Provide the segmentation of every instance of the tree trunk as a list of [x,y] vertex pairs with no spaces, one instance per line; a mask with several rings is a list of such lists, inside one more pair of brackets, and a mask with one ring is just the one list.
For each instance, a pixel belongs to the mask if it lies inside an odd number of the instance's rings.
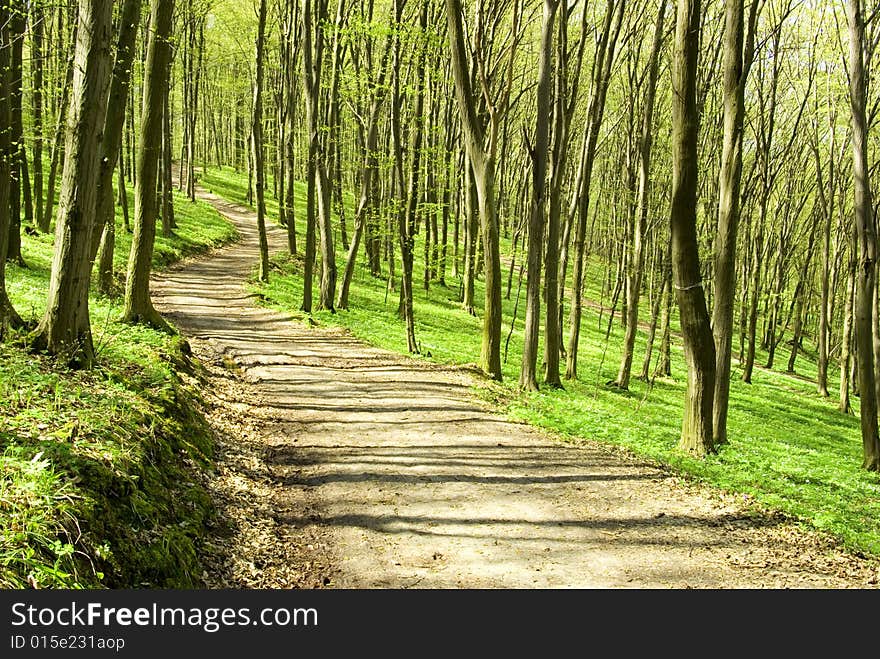
[[[171,111],[172,105],[170,97],[172,85],[170,81],[170,74],[172,70],[172,62],[170,57],[168,66],[169,74],[169,84],[164,91],[163,98],[161,174],[160,188],[161,192],[161,215],[163,236],[170,237],[176,224],[174,214],[172,165],[173,147]],[[177,179],[181,180],[187,176],[189,165],[180,163]]]
[[[477,195],[477,201],[483,239],[482,243],[485,265],[485,294],[480,364],[481,369],[492,379],[501,381],[501,334],[502,280],[500,264],[499,231],[495,198],[495,172],[499,121],[498,110],[490,108],[488,126],[484,126],[477,115],[469,72],[468,61],[462,24],[461,0],[447,0],[446,7],[453,74],[462,127],[462,135],[473,172]],[[519,5],[514,5],[514,36],[517,30]],[[516,35],[507,55],[512,68]],[[507,100],[501,99],[501,105],[505,105]]]
[[[844,311],[843,312],[843,324],[841,338],[840,371],[839,404],[838,409],[843,413],[847,414],[851,412],[850,389],[850,371],[852,355],[852,334],[854,293],[856,264],[854,252],[851,250],[848,261]],[[854,247],[855,242],[851,241]]]
[[128,264],[124,305],[123,320],[132,323],[146,323],[168,332],[170,328],[154,308],[150,297],[149,286],[157,212],[157,184],[159,159],[161,155],[163,132],[162,128],[164,93],[168,86],[169,60],[171,55],[170,40],[174,0],[152,0],[149,36],[144,71],[143,90],[144,94],[137,166],[137,180],[135,190],[135,213],[134,230]]
[[33,1],[31,5],[31,47],[32,51],[31,64],[32,78],[31,82],[32,94],[32,129],[33,135],[32,150],[33,172],[33,191],[35,218],[38,226],[42,225],[43,211],[43,130],[44,42],[44,8],[40,1]]
[[663,278],[660,284],[660,288],[654,292],[654,298],[651,313],[651,321],[646,342],[646,347],[641,372],[639,378],[645,381],[649,381],[651,376],[650,366],[653,354],[653,350],[660,314],[661,304],[668,293],[667,286],[667,278],[666,270],[668,266],[662,255],[661,255],[657,270],[657,274]]
[[257,218],[260,252],[260,260],[259,279],[263,282],[268,282],[269,276],[269,261],[268,242],[265,217],[266,213],[265,194],[265,151],[263,139],[263,106],[262,101],[264,74],[264,52],[266,19],[267,11],[266,0],[261,0],[259,7],[258,29],[256,43],[256,72],[253,93],[253,113],[251,133],[251,140],[252,160],[255,173]]
[[537,375],[537,360],[540,323],[542,259],[544,248],[544,230],[546,223],[546,183],[549,146],[552,99],[551,94],[554,26],[559,0],[544,0],[540,48],[539,52],[537,94],[537,112],[534,147],[530,151],[532,163],[532,196],[529,216],[527,262],[526,305],[521,372],[519,380],[519,388],[527,390],[538,390]]
[[880,436],[878,432],[877,399],[875,395],[873,341],[873,308],[875,293],[877,248],[869,174],[868,151],[868,126],[866,116],[866,84],[864,59],[864,26],[860,0],[847,0],[849,39],[850,104],[852,112],[852,135],[854,190],[854,221],[858,251],[856,319],[856,331],[861,430],[863,443],[863,460],[862,467],[870,471],[880,471]]
[[22,110],[23,92],[23,49],[26,20],[26,8],[23,0],[10,0],[9,32],[11,43],[11,55],[9,72],[10,120],[9,125],[11,146],[13,154],[10,170],[10,191],[9,195],[10,217],[6,259],[17,263],[21,266],[25,266],[21,250],[21,208],[23,188],[23,175],[27,166],[24,138]]
[[476,251],[479,218],[476,185],[473,170],[468,161],[464,175],[466,203],[465,208],[464,237],[464,256],[463,293],[462,304],[465,310],[471,315],[476,315],[475,306]]
[[[50,231],[54,203],[56,178],[61,152],[63,150],[66,137],[67,118],[74,74],[74,52],[68,57],[65,85],[62,95],[62,100],[59,106],[49,170],[48,184],[46,190],[46,201],[42,218],[39,222],[39,228],[44,234]],[[73,42],[77,41],[75,29]]]
[[[324,37],[316,33],[327,19],[327,0],[317,0],[313,11],[312,0],[303,0],[303,38],[304,82],[309,132],[309,185],[311,200],[308,210],[309,215],[308,224],[312,231],[312,243],[316,224],[319,231],[322,267],[320,287],[319,308],[334,311],[334,297],[336,281],[336,268],[331,219],[330,186],[326,165],[326,147],[321,138],[321,116],[319,108]],[[309,259],[308,234],[307,230],[306,260]],[[308,305],[310,311],[311,303],[310,299]]]
[[[365,128],[364,150],[361,171],[361,185],[360,196],[355,214],[354,232],[350,244],[336,305],[337,309],[347,309],[350,285],[354,274],[359,246],[364,232],[374,222],[371,218],[375,213],[377,179],[379,175],[379,123],[386,92],[385,79],[387,72],[387,63],[392,41],[389,37],[387,41],[379,71],[371,89],[372,97],[369,114]],[[369,261],[373,260],[368,249]]]
[[653,115],[660,56],[663,40],[666,0],[661,0],[657,18],[649,64],[648,87],[645,94],[642,130],[639,147],[639,176],[637,205],[632,250],[630,258],[627,287],[626,330],[624,341],[622,358],[615,385],[626,391],[629,387],[636,336],[638,327],[638,316],[644,266],[644,249],[650,201],[651,183],[650,177],[651,155],[653,136]]
[[295,134],[297,105],[295,96],[294,71],[296,64],[296,58],[299,48],[300,22],[296,19],[295,0],[285,0],[285,28],[284,37],[287,44],[287,57],[286,68],[283,72],[284,85],[285,119],[286,123],[284,133],[285,140],[284,147],[286,182],[282,207],[286,223],[289,254],[297,255],[296,211],[295,206],[295,178],[296,156]]
[[576,379],[579,337],[582,312],[582,298],[585,272],[586,240],[586,226],[590,203],[590,187],[600,131],[604,116],[605,100],[612,73],[617,39],[621,29],[625,0],[608,0],[603,28],[597,44],[593,75],[593,86],[586,118],[583,166],[574,239],[575,254],[573,263],[572,294],[568,348],[566,359],[566,379]]
[[8,327],[22,327],[22,320],[13,307],[8,297],[5,280],[6,264],[6,253],[9,233],[10,215],[9,195],[10,189],[10,168],[13,158],[10,139],[9,66],[11,51],[9,28],[9,3],[0,3],[0,337],[5,337]]
[[108,241],[104,234],[109,231],[115,233],[115,227],[108,226],[115,223],[114,204],[113,176],[119,156],[127,103],[129,94],[135,49],[135,41],[140,23],[140,15],[142,0],[125,0],[120,18],[115,61],[112,76],[106,117],[101,145],[102,153],[98,183],[96,213],[96,224],[93,236],[91,258],[93,262],[100,243],[103,240],[105,252],[110,247],[110,254],[104,254],[102,267],[110,266],[110,271],[105,275],[99,275],[99,288],[106,294],[110,290],[103,285],[113,283],[104,277],[112,278],[112,254],[113,240]]
[[830,334],[830,307],[831,289],[830,285],[831,263],[831,229],[833,210],[835,171],[834,163],[835,143],[835,132],[832,124],[828,179],[828,188],[832,193],[826,195],[817,135],[812,145],[816,162],[817,182],[817,195],[820,201],[823,222],[822,231],[822,258],[820,266],[821,292],[818,333],[817,378],[817,391],[823,397],[829,397],[828,383],[829,349],[828,342]]
[[767,209],[763,203],[758,217],[752,220],[758,222],[757,232],[754,236],[752,251],[753,250],[752,268],[747,320],[746,353],[743,368],[742,382],[751,384],[755,358],[757,323],[759,295],[761,286],[761,273],[763,258],[763,228]]
[[[395,24],[397,29],[394,43],[392,105],[392,137],[395,155],[395,170],[396,186],[401,196],[398,206],[397,214],[402,266],[401,289],[401,303],[406,329],[408,352],[419,353],[415,334],[413,308],[413,275],[414,241],[419,184],[419,178],[423,135],[420,121],[416,122],[413,139],[413,152],[408,189],[404,183],[404,158],[401,133],[401,96],[400,73],[401,69],[399,33],[403,25],[403,0],[395,0]],[[422,118],[424,101],[424,80],[425,76],[424,45],[419,49],[416,75],[418,84],[414,116]],[[422,4],[420,26],[424,32],[427,25],[427,4]]]
[[727,421],[729,402],[733,324],[733,309],[736,297],[735,264],[740,211],[745,86],[752,60],[753,42],[758,1],[751,0],[748,37],[745,36],[744,0],[730,0],[725,5],[724,58],[724,133],[719,181],[718,230],[715,259],[715,293],[712,324],[716,353],[716,375],[713,417],[714,445],[727,444]]
[[89,315],[90,248],[95,221],[98,179],[101,159],[101,139],[107,107],[107,91],[111,73],[110,48],[112,0],[80,0],[73,81],[71,92],[71,110],[69,119],[54,253],[46,312],[36,330],[34,344],[37,349],[44,349],[72,367],[91,368],[95,358]]
[[682,450],[701,456],[713,450],[713,401],[715,381],[715,349],[701,276],[696,225],[699,115],[696,100],[697,64],[700,30],[700,0],[678,0],[675,51],[673,67],[673,135],[672,139],[673,165],[671,231],[673,278],[680,315],[685,357],[688,367],[688,381],[680,446]]

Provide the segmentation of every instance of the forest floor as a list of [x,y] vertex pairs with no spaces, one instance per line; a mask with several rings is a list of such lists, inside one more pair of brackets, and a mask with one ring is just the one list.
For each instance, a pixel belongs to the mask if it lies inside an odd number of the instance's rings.
[[[210,372],[209,417],[218,437],[215,472],[209,484],[220,514],[206,563],[206,587],[492,588],[547,587],[773,587],[877,587],[878,562],[848,553],[830,536],[806,529],[789,518],[757,509],[748,499],[692,482],[623,450],[592,441],[563,443],[527,425],[511,422],[472,393],[486,382],[466,368],[430,364],[367,345],[339,328],[319,328],[258,305],[245,287],[258,257],[256,224],[253,212],[202,192],[239,230],[242,240],[207,257],[188,261],[157,275],[153,287],[156,305],[178,325]],[[270,227],[270,250],[285,249],[284,230]]]

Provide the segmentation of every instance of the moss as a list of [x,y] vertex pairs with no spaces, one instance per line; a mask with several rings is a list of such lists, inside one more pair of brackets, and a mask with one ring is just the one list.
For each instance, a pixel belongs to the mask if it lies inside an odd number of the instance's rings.
[[[7,337],[0,345],[0,587],[192,587],[200,584],[199,550],[212,514],[211,501],[203,482],[213,454],[212,434],[201,412],[200,388],[202,371],[184,338],[121,323],[121,299],[92,293],[90,307],[99,364],[93,371],[71,372],[44,355],[28,354],[22,337]],[[206,204],[175,197],[178,225],[174,236],[158,240],[154,268],[236,238],[234,227]],[[7,285],[13,303],[28,320],[37,320],[45,305],[52,253],[52,235],[22,235],[27,269],[10,264]],[[119,226],[115,277],[121,281],[130,238]]]

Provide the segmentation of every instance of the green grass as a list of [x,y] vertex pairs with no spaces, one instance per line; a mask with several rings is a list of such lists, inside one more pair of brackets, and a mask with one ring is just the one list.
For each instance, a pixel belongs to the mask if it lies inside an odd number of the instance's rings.
[[[199,582],[197,547],[211,505],[197,475],[211,455],[211,439],[205,422],[196,411],[196,396],[178,371],[192,367],[181,350],[180,339],[145,327],[120,324],[121,298],[99,296],[92,291],[90,309],[99,367],[87,372],[68,371],[43,355],[35,355],[22,348],[25,335],[0,344],[0,587],[78,587],[191,586]],[[156,268],[235,238],[235,228],[206,204],[175,197],[177,228],[173,237],[157,237],[153,263]],[[27,268],[7,265],[7,284],[11,300],[27,322],[34,323],[45,309],[52,254],[52,235],[23,236],[23,252]],[[117,216],[116,279],[121,283],[131,240]]]
[[[504,384],[486,388],[482,394],[502,403],[509,416],[548,429],[565,441],[594,440],[624,447],[707,483],[744,495],[744,499],[788,514],[813,527],[834,534],[853,550],[880,556],[880,476],[861,470],[861,442],[858,418],[837,412],[836,401],[818,397],[814,390],[815,364],[803,355],[797,365],[800,376],[756,368],[751,386],[740,382],[741,369],[734,364],[729,425],[730,445],[701,461],[677,451],[687,373],[679,345],[673,347],[672,376],[651,383],[633,380],[629,393],[613,390],[604,383],[615,378],[624,334],[616,317],[606,342],[608,315],[585,307],[580,343],[579,380],[565,382],[565,391],[543,390],[529,395],[515,390],[521,361],[523,300],[503,367]],[[468,315],[458,303],[460,281],[447,272],[448,289],[433,284],[428,292],[422,288],[423,256],[417,241],[415,271],[415,326],[423,357],[432,361],[461,364],[479,361],[481,320]],[[359,262],[351,289],[350,310],[333,314],[318,311],[313,318],[319,323],[343,326],[366,342],[403,353],[407,351],[404,325],[397,315],[398,293],[386,291],[386,280],[373,278]],[[302,297],[301,260],[277,254],[272,260],[285,276],[274,275],[268,285],[251,285],[273,306],[295,314]],[[207,184],[237,203],[243,203],[246,182],[227,169],[219,177],[215,170],[206,176]],[[588,268],[587,299],[601,297],[603,264],[593,257]],[[511,299],[504,302],[503,338],[508,337],[517,287],[515,279]],[[638,333],[634,371],[639,371],[645,348],[645,335]],[[781,343],[775,368],[786,368],[790,347]],[[337,240],[337,264],[341,273],[345,256]],[[304,208],[304,187],[297,188],[297,208]],[[476,299],[482,308],[482,282],[478,281]],[[643,299],[640,314],[647,320],[649,305]],[[767,354],[759,350],[756,363],[763,364]]]

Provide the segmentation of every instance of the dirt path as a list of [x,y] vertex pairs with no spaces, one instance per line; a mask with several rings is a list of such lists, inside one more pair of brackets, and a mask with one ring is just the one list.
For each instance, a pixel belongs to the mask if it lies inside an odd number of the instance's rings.
[[[156,304],[180,327],[211,372],[210,415],[220,440],[217,472],[210,484],[226,521],[216,534],[205,582],[209,586],[402,588],[499,587],[865,587],[877,584],[878,564],[851,556],[821,535],[803,531],[780,516],[746,514],[743,499],[689,484],[623,452],[596,444],[564,445],[487,409],[469,392],[477,379],[465,371],[428,365],[365,345],[339,330],[312,328],[254,304],[242,287],[258,256],[254,214],[204,193],[239,228],[243,240],[204,259],[187,262],[155,279]],[[273,249],[284,249],[284,232],[273,228],[269,238]]]

